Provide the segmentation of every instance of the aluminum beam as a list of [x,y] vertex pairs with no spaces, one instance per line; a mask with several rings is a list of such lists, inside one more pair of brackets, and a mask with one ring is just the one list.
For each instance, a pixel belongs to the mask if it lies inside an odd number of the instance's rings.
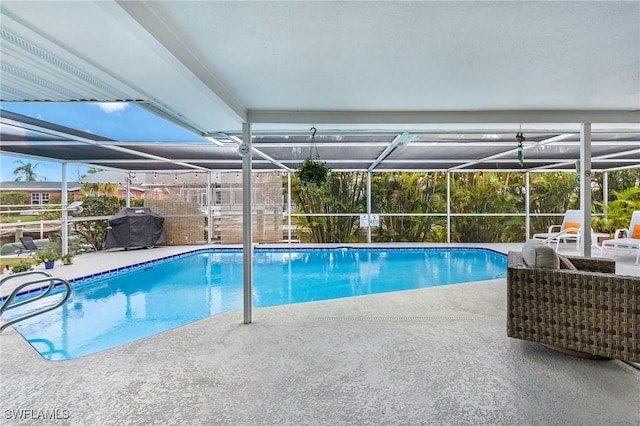
[[408,125],[414,123],[418,124],[501,123],[579,123],[587,122],[606,123],[640,123],[640,111],[616,110],[531,110],[515,111],[509,110],[497,111],[288,111],[248,110],[247,115],[247,120],[255,124],[306,124],[310,123],[321,124],[401,124]]
[[581,125],[581,131],[580,136],[581,140],[580,153],[580,207],[582,214],[582,219],[583,223],[582,230],[582,237],[580,243],[580,251],[582,256],[591,257],[591,210],[592,198],[591,187],[591,123],[585,123]]
[[[462,169],[476,164],[480,164],[487,161],[491,161],[503,156],[513,153],[517,152],[518,147],[476,160],[470,161],[464,164],[450,168],[450,171]],[[575,135],[576,134],[565,134],[543,140],[534,144],[530,144],[523,147],[525,151],[532,148],[549,144],[560,141],[566,139]],[[512,162],[515,160],[511,159],[507,162]]]
[[409,144],[416,136],[405,132],[395,138],[369,167],[367,170],[369,172],[373,171],[379,164],[399,146],[405,146]]
[[[243,285],[243,292],[244,296],[243,311],[244,324],[248,324],[252,322],[252,318],[253,256],[252,233],[252,156],[250,152],[243,156],[242,180],[243,186]],[[251,123],[243,123],[243,142],[251,148]]]

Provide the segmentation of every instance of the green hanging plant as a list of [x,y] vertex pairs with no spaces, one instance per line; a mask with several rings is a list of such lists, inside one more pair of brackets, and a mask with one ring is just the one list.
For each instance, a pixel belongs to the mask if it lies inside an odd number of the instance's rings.
[[[321,186],[327,181],[327,176],[331,170],[326,163],[319,160],[319,154],[315,142],[315,137],[317,130],[314,126],[310,130],[313,132],[311,136],[312,144],[310,157],[306,159],[301,163],[296,172],[300,181],[304,185],[311,184],[317,186]],[[315,159],[311,158],[315,149]]]
[[310,184],[318,186],[322,186],[326,181],[327,177],[331,170],[326,163],[308,158],[301,163],[296,172],[300,181],[304,184]]

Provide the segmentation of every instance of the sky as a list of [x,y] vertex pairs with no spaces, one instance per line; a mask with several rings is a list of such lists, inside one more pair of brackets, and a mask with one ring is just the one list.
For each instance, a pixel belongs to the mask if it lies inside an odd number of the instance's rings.
[[[171,123],[132,103],[124,103],[114,102],[110,103],[52,102],[23,103],[3,102],[0,107],[2,109],[86,132],[121,141],[147,141],[170,142],[202,141],[201,139]],[[15,176],[12,172],[24,162],[31,162],[40,180],[55,181],[61,181],[62,168],[60,163],[50,162],[44,159],[10,156],[0,154],[0,181],[15,181]],[[69,181],[75,180],[81,175],[86,174],[87,166],[83,165],[69,164],[67,171]]]

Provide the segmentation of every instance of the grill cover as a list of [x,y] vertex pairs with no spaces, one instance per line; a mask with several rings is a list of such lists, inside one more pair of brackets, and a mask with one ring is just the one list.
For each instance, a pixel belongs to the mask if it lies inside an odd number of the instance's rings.
[[119,247],[127,249],[137,247],[151,247],[155,245],[164,243],[166,240],[166,235],[163,228],[164,218],[151,210],[150,208],[123,208],[108,220],[107,232],[103,244],[104,249],[107,249]]

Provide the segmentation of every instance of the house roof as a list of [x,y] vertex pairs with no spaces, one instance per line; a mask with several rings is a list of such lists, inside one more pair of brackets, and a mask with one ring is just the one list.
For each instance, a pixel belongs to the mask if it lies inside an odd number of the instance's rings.
[[[60,191],[61,187],[61,182],[49,181],[0,181],[0,191],[41,191],[45,190],[56,191]],[[76,191],[81,188],[81,184],[77,182],[68,182],[67,185],[69,191]]]
[[[1,101],[132,102],[192,132],[202,142],[164,143],[113,140],[81,131],[87,127],[71,129],[2,111],[0,153],[75,162],[127,170],[239,170],[242,161],[236,150],[244,122],[250,122],[254,136],[254,169],[293,169],[314,151],[335,170],[572,170],[579,155],[581,123],[592,123],[593,170],[610,170],[640,166],[640,2],[372,2],[350,1],[266,2],[146,1],[27,2],[3,1],[0,37],[0,97]],[[523,167],[517,160],[515,133],[521,130],[525,135]],[[310,128],[318,129],[312,142]]]
[[[0,191],[44,191],[42,190],[61,191],[62,182],[58,181],[0,181]],[[99,176],[88,175],[82,182],[67,182],[68,191],[79,191],[84,183],[93,183],[97,182],[112,183],[118,183],[122,188],[126,188],[126,178],[123,174],[121,180],[117,180],[118,176],[114,176],[111,171],[106,172],[99,172],[95,174]],[[145,191],[144,182],[144,176],[136,177],[130,187],[132,190]]]

